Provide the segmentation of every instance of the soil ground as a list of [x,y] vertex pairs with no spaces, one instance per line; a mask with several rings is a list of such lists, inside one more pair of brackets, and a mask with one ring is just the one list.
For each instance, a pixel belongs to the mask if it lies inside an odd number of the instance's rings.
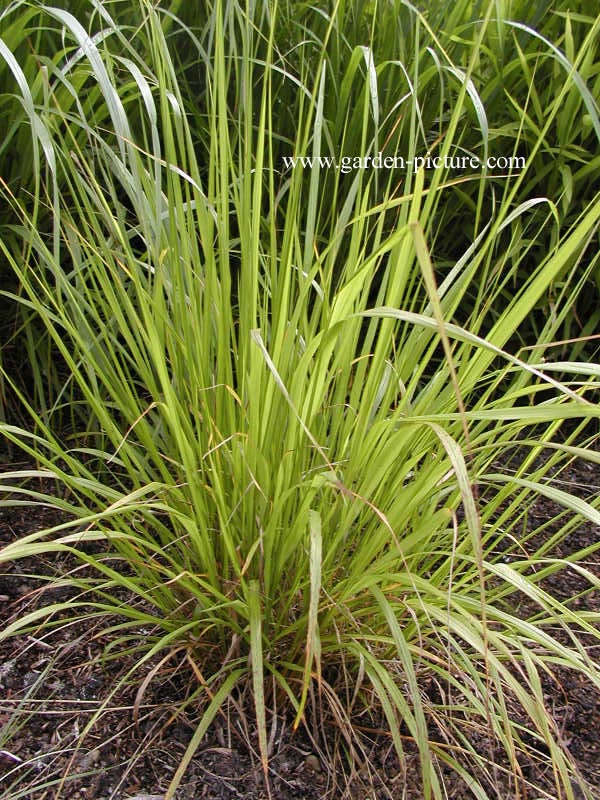
[[[180,662],[160,665],[160,680],[148,681],[148,687],[126,684],[109,696],[133,664],[136,656],[117,650],[115,660],[101,663],[99,657],[108,641],[93,620],[68,625],[58,616],[55,629],[9,639],[0,644],[0,797],[10,800],[161,800],[194,732],[193,702],[174,718],[174,709],[196,684],[192,671]],[[407,763],[401,767],[384,732],[373,729],[367,768],[352,775],[350,781],[337,779],[323,744],[329,732],[301,730],[292,736],[290,720],[274,715],[270,721],[271,738],[270,791],[271,800],[338,800],[342,797],[365,800],[418,800],[418,758],[407,749]],[[244,714],[244,697],[211,727],[191,762],[176,796],[177,800],[261,800],[268,797],[257,754],[247,745],[252,739],[251,716]],[[545,681],[549,703],[565,743],[579,767],[581,783],[600,799],[600,693],[571,671],[557,668]],[[40,575],[59,576],[74,568],[72,556],[61,554],[0,565],[0,626],[35,608],[73,595],[73,589],[57,587],[45,590]],[[576,607],[600,613],[600,591],[573,570],[565,570],[546,580],[545,589]],[[0,509],[0,546],[57,521],[55,511],[15,506]],[[597,496],[600,489],[600,470],[589,463],[575,462],[561,478],[581,497]],[[542,757],[523,767],[527,780],[540,787],[527,798],[553,798],[550,766]],[[571,533],[554,554],[563,557],[599,542],[600,529],[587,523]],[[532,525],[554,517],[558,509],[543,497],[529,512]],[[515,799],[514,782],[500,764],[498,783],[499,800]],[[462,780],[448,775],[448,800],[466,800],[472,796]],[[587,568],[600,579],[600,553],[594,552],[586,561]],[[590,636],[583,644],[600,660],[599,642]],[[583,796],[578,783],[574,781],[575,798]],[[144,667],[148,678],[156,661]]]

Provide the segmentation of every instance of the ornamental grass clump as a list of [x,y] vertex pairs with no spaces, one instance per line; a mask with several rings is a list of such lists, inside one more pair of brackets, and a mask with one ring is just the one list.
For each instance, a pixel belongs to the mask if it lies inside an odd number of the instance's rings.
[[[21,538],[0,551],[1,561],[66,550],[86,563],[94,576],[65,578],[80,590],[76,600],[52,604],[5,624],[0,637],[63,624],[65,617],[106,620],[107,657],[136,655],[129,681],[154,657],[193,666],[198,727],[165,795],[172,799],[190,761],[219,711],[251,689],[257,749],[268,784],[271,733],[277,714],[287,714],[292,728],[336,730],[331,768],[344,773],[368,763],[368,733],[384,726],[403,770],[409,756],[418,759],[422,797],[442,800],[448,769],[461,777],[474,797],[492,799],[506,784],[520,797],[529,789],[524,762],[550,759],[553,778],[539,796],[575,797],[576,770],[543,693],[542,678],[558,666],[572,669],[600,688],[598,664],[577,639],[576,629],[597,638],[596,619],[549,595],[542,580],[560,569],[575,569],[595,588],[599,580],[579,561],[591,551],[560,559],[526,524],[527,506],[544,496],[562,507],[551,541],[556,544],[585,519],[599,525],[598,498],[584,501],[554,482],[573,457],[600,462],[592,446],[598,418],[598,365],[552,357],[567,315],[598,271],[597,241],[600,205],[591,192],[570,216],[555,198],[536,194],[534,166],[566,101],[576,95],[599,133],[597,105],[579,70],[588,63],[600,22],[592,20],[572,59],[548,47],[560,70],[560,83],[541,123],[534,126],[526,110],[506,135],[526,166],[506,174],[359,170],[347,173],[317,165],[321,156],[386,152],[405,157],[493,152],[494,131],[477,86],[477,66],[488,57],[486,37],[512,37],[509,21],[492,18],[494,3],[471,36],[467,60],[455,63],[423,17],[407,4],[398,9],[415,40],[413,53],[392,60],[389,28],[379,35],[373,10],[371,46],[353,44],[353,15],[340,5],[310,30],[287,6],[215,3],[192,23],[140,0],[122,21],[118,5],[89,3],[89,15],[33,3],[21,28],[15,21],[24,4],[15,2],[2,17],[3,81],[22,110],[13,135],[28,138],[33,167],[27,193],[3,176],[2,194],[11,211],[0,246],[19,288],[4,295],[20,306],[28,337],[33,389],[29,394],[6,367],[3,372],[31,425],[1,424],[4,438],[36,461],[36,468],[3,475],[3,503],[52,504],[68,521]],[[550,291],[561,299],[526,350],[518,350],[523,329]],[[16,58],[16,39],[44,27],[55,46]],[[285,155],[315,157],[313,169],[283,169]],[[44,495],[33,480],[55,480],[58,492]],[[450,210],[463,208],[460,232]]]

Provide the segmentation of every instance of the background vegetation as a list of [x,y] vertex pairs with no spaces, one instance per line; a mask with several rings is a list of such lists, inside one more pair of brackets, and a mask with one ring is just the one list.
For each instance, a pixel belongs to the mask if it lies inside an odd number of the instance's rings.
[[[540,676],[555,665],[569,666],[600,686],[597,662],[577,641],[576,628],[597,638],[596,620],[551,597],[539,584],[551,573],[567,567],[598,583],[576,553],[567,565],[552,548],[584,519],[600,524],[599,498],[582,501],[556,482],[573,457],[598,463],[598,303],[599,28],[587,5],[555,3],[550,14],[524,3],[384,4],[225,3],[71,2],[53,5],[15,0],[0,13],[0,141],[3,421],[0,430],[14,453],[25,452],[37,466],[3,475],[3,503],[49,504],[66,513],[67,522],[16,541],[0,551],[0,561],[65,549],[93,568],[93,578],[64,577],[81,591],[78,600],[6,622],[1,638],[44,625],[48,638],[67,615],[105,618],[111,641],[105,659],[136,653],[139,667],[159,654],[166,664],[185,655],[197,682],[187,700],[199,708],[199,726],[166,796],[171,797],[219,707],[248,703],[256,720],[256,743],[268,781],[269,733],[276,713],[288,713],[296,728],[317,717],[335,732],[331,769],[346,773],[365,760],[365,728],[385,725],[402,763],[413,747],[419,754],[423,797],[443,798],[446,767],[463,776],[475,798],[497,797],[497,763],[520,793],[527,783],[522,764],[551,755],[557,797],[573,797],[573,765],[542,693]],[[376,155],[429,155],[524,156],[523,171],[284,170],[284,155]],[[565,511],[533,528],[526,509],[539,497],[551,498]],[[33,479],[52,478],[57,490],[44,495]],[[573,646],[565,646],[556,628],[568,630]]]

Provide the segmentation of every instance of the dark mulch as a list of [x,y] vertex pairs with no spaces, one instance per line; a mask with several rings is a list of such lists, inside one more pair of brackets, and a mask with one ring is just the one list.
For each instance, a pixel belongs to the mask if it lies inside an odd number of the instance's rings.
[[[113,661],[99,662],[108,639],[94,628],[94,620],[69,625],[56,618],[57,628],[0,642],[0,786],[9,800],[122,800],[161,800],[195,729],[193,702],[177,717],[173,711],[198,684],[189,666],[176,660],[161,666],[160,677],[138,695],[141,680],[120,687],[104,702],[135,662],[136,654],[120,653]],[[292,735],[290,720],[279,714],[270,719],[271,738],[270,787],[272,800],[337,800],[343,797],[368,800],[418,800],[418,757],[407,746],[407,763],[400,766],[387,736],[369,721],[372,730],[367,764],[348,781],[328,762],[327,743],[334,749],[333,724],[322,730],[301,729]],[[256,752],[247,745],[253,738],[249,698],[240,697],[216,722],[202,742],[177,793],[177,800],[260,800],[268,797]],[[600,794],[600,693],[575,674],[558,668],[544,680],[550,707],[584,779]],[[0,625],[41,605],[63,600],[75,591],[66,587],[44,591],[40,575],[57,576],[75,568],[71,555],[59,554],[0,566]],[[18,537],[60,521],[52,509],[0,508],[0,547]],[[565,570],[545,580],[547,590],[578,608],[600,611],[600,590],[591,590],[587,580],[572,570]],[[582,498],[600,491],[600,473],[585,462],[574,463],[562,477]],[[552,555],[563,557],[598,542],[600,530],[587,523],[573,531]],[[523,766],[523,773],[533,782],[543,785],[552,798],[551,769],[543,759]],[[551,518],[560,510],[543,498],[529,511],[533,522]],[[465,800],[472,795],[458,777],[448,776],[448,800]],[[502,800],[514,799],[513,782],[501,770],[498,777]],[[600,553],[593,553],[585,565],[600,577]],[[157,660],[144,665],[140,675],[149,675]],[[598,644],[592,639],[587,645],[599,660]],[[96,714],[97,719],[83,737],[81,735]]]

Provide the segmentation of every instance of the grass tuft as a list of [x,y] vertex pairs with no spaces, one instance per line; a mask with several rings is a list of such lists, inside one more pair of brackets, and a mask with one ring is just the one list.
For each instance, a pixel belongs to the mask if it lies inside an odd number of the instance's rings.
[[[582,521],[600,524],[598,496],[583,500],[557,482],[574,456],[597,464],[598,368],[582,355],[593,351],[597,309],[575,330],[598,274],[600,205],[587,160],[598,141],[596,17],[560,14],[546,23],[505,17],[502,3],[488,3],[475,25],[467,3],[420,12],[407,3],[369,6],[363,17],[342,1],[330,12],[291,3],[212,3],[202,10],[80,1],[65,9],[13,2],[0,16],[0,103],[20,110],[7,134],[7,148],[24,146],[32,159],[0,177],[4,204],[0,247],[12,285],[1,292],[16,320],[2,357],[2,379],[28,426],[0,422],[2,437],[36,466],[3,474],[0,505],[44,504],[64,512],[67,521],[12,542],[0,550],[0,563],[43,553],[69,552],[91,570],[71,581],[78,599],[41,607],[4,624],[0,639],[72,619],[106,619],[107,661],[121,649],[139,660],[128,681],[154,658],[179,653],[197,680],[198,726],[166,793],[172,798],[207,730],[225,705],[251,693],[260,764],[269,787],[270,719],[282,709],[313,738],[314,720],[339,732],[332,764],[349,776],[366,763],[368,733],[384,727],[402,766],[417,752],[422,797],[442,800],[448,768],[481,800],[529,790],[523,765],[549,752],[555,796],[572,798],[576,770],[544,696],[543,679],[559,664],[600,688],[598,665],[574,631],[598,638],[595,615],[577,612],[544,589],[543,578],[565,567],[598,584],[582,562],[595,547],[558,560],[554,548]],[[380,151],[392,156],[524,155],[523,171],[389,170],[284,169],[283,156],[375,156]],[[559,507],[555,520],[535,526],[525,510],[543,496]],[[27,352],[31,375],[22,382],[9,355],[18,341]],[[52,494],[34,487],[39,477],[54,482]]]

